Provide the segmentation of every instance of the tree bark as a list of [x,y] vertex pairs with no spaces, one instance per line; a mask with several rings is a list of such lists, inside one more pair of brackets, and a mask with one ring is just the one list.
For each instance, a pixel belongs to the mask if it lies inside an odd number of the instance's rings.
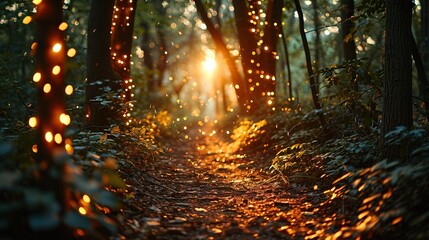
[[326,126],[326,121],[324,117],[323,112],[321,112],[322,107],[321,106],[317,89],[315,77],[312,66],[311,56],[306,35],[304,28],[304,21],[302,9],[299,0],[294,0],[294,1],[299,18],[299,24],[300,32],[306,58],[306,64],[307,70],[309,77],[310,87],[312,95],[313,103],[316,110],[319,110],[318,113],[319,118],[322,126]]
[[[267,4],[266,18],[265,22],[266,24],[264,29],[263,44],[261,63],[262,66],[261,71],[263,71],[264,79],[262,79],[262,97],[267,95],[275,96],[270,94],[275,92],[276,81],[275,83],[276,72],[277,48],[279,36],[281,32],[282,22],[281,16],[282,17],[283,0],[269,0]],[[269,97],[273,100],[275,97]]]
[[[343,22],[342,25],[342,33],[343,47],[344,61],[352,61],[356,60],[357,56],[356,51],[356,45],[354,39],[354,29],[355,25],[353,20],[354,12],[354,0],[341,0],[341,17]],[[358,90],[358,84],[356,81],[357,76],[355,71],[351,71],[351,85],[353,90]]]
[[[320,28],[319,13],[318,0],[314,0],[312,1],[313,9],[313,16],[315,32],[315,42],[314,57],[315,55],[314,64],[314,69],[317,73],[321,65],[321,53],[320,55],[321,49]],[[318,89],[318,92],[320,92],[320,86],[319,75],[316,75],[315,78],[316,85]]]
[[381,138],[383,146],[382,151],[382,157],[390,159],[396,159],[407,156],[401,156],[400,147],[385,144],[386,139],[385,135],[399,126],[403,126],[408,129],[412,127],[413,123],[412,114],[412,67],[411,54],[412,38],[411,32],[412,0],[387,0],[385,42],[385,58],[383,103],[384,102],[382,114],[383,120],[382,134]]
[[109,119],[114,117],[113,109],[110,107],[103,104],[103,96],[106,95],[108,91],[117,91],[121,89],[120,82],[115,82],[115,75],[112,68],[110,52],[111,42],[111,35],[110,35],[114,4],[115,0],[91,0],[91,7],[88,22],[87,59],[87,77],[86,88],[87,122],[89,127],[104,128],[109,125]]
[[288,79],[287,84],[289,92],[289,97],[291,101],[293,98],[292,84],[292,80],[290,64],[288,48],[286,38],[285,33],[282,27],[281,26],[282,42],[285,53],[285,58],[286,62]]
[[131,88],[132,84],[131,73],[132,46],[133,38],[133,29],[137,4],[137,0],[116,0],[114,15],[111,31],[112,32],[111,39],[111,55],[113,70],[115,72],[120,76],[122,84],[122,97],[124,102],[129,102],[131,99]]
[[429,0],[420,0],[421,6],[421,13],[420,11],[421,17],[421,42],[420,47],[422,54],[421,53],[422,60],[426,70],[426,76],[428,76],[429,74]]
[[[65,138],[64,134],[66,125],[61,120],[60,115],[65,114],[64,91],[64,80],[65,52],[64,32],[58,28],[63,21],[62,10],[63,2],[55,0],[45,0],[37,5],[37,11],[34,17],[36,24],[36,62],[34,79],[37,86],[37,134],[37,149],[35,158],[37,165],[38,185],[41,191],[45,192],[46,194],[53,193],[60,208],[58,215],[58,222],[63,217],[69,206],[68,190],[66,187],[64,172],[66,162],[58,160],[68,153],[65,150]],[[62,222],[57,227],[42,233],[35,238],[46,239],[54,236],[64,239],[72,238],[72,234]]]
[[429,122],[429,89],[427,77],[422,59],[420,54],[418,48],[416,41],[413,35],[412,34],[411,45],[412,43],[411,48],[412,54],[415,64],[417,70],[417,74],[419,85],[420,98],[424,101],[423,102],[425,110],[425,115]]

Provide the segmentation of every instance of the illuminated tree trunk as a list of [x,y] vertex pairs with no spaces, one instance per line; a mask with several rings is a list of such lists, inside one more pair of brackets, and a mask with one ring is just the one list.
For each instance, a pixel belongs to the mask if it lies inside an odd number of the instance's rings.
[[241,76],[235,64],[235,62],[231,56],[222,38],[222,36],[219,30],[215,28],[214,24],[210,20],[207,15],[207,12],[202,4],[201,0],[195,0],[196,7],[203,21],[206,25],[209,32],[213,39],[217,49],[224,57],[227,65],[230,71],[232,80],[235,87],[237,98],[240,108],[242,112],[248,101],[247,91],[245,87],[246,85]]
[[[64,34],[59,28],[62,21],[62,10],[63,2],[56,0],[45,0],[37,5],[37,12],[34,18],[36,22],[36,63],[35,72],[33,79],[36,83],[38,91],[37,98],[38,106],[37,117],[30,120],[30,125],[37,126],[38,133],[37,144],[33,149],[36,154],[35,158],[38,168],[39,185],[42,191],[54,194],[57,201],[60,205],[60,209],[58,219],[61,219],[68,207],[68,196],[64,176],[64,163],[61,159],[66,155],[64,134],[66,125],[69,124],[69,117],[65,114],[64,95],[64,67],[65,57]],[[45,233],[48,235],[41,238],[50,237],[49,234],[55,234],[59,238],[68,239],[70,236],[64,225],[60,224],[56,229]]]
[[[412,72],[411,49],[412,43],[411,26],[412,8],[413,4],[411,0],[387,0],[385,42],[385,57],[383,103],[383,110],[382,114],[383,120],[382,134],[381,139],[383,145],[385,142],[385,135],[399,126],[403,126],[409,129],[413,126],[412,111]],[[384,145],[382,149],[382,156],[389,159],[396,159],[407,156],[401,156],[401,147],[389,145]]]
[[253,33],[257,29],[251,23],[248,16],[249,10],[248,6],[247,1],[243,0],[232,0],[233,5],[234,9],[235,22],[238,35],[238,39],[240,47],[241,63],[243,69],[244,77],[244,85],[250,94],[249,98],[252,99],[253,91],[255,91],[255,80],[260,76],[257,76],[256,71],[251,71],[254,69],[253,65],[252,60],[255,61],[257,39]]
[[88,23],[87,56],[87,73],[86,92],[87,124],[92,127],[99,128],[106,128],[109,124],[111,119],[115,117],[113,106],[109,106],[107,99],[107,95],[121,90],[121,83],[116,80],[120,77],[115,77],[111,62],[110,50],[111,44],[111,37],[110,33],[111,29],[113,10],[115,0],[92,0]]
[[267,1],[264,23],[262,29],[259,27],[261,22],[261,2],[252,0],[245,1],[241,0],[233,0],[234,12],[236,28],[238,33],[238,38],[240,45],[241,61],[246,83],[249,93],[250,102],[247,108],[250,113],[268,106],[274,102],[276,68],[277,50],[278,35],[281,33],[281,18],[282,14],[283,0],[271,0]]
[[313,102],[315,109],[319,110],[318,113],[319,118],[322,125],[325,126],[326,122],[324,117],[323,112],[319,111],[322,109],[319,99],[318,87],[317,89],[316,84],[315,76],[313,71],[310,52],[307,39],[305,34],[304,25],[304,21],[302,9],[299,0],[294,0],[294,1],[299,18],[299,24],[300,32],[303,44],[305,54],[306,58],[306,64],[307,70],[309,77],[310,87],[312,95]]
[[111,44],[111,54],[113,71],[120,75],[122,82],[122,97],[125,102],[131,101],[131,95],[132,81],[130,73],[132,53],[133,31],[137,1],[138,0],[116,0],[113,14]]
[[275,88],[276,84],[275,80],[276,74],[277,47],[279,36],[281,32],[282,22],[282,16],[283,0],[269,0],[267,4],[267,9],[264,32],[263,39],[262,37],[263,42],[261,51],[262,55],[261,68],[261,74],[264,75],[264,79],[261,79],[263,87],[261,94],[263,97],[267,95],[269,99],[274,100]]

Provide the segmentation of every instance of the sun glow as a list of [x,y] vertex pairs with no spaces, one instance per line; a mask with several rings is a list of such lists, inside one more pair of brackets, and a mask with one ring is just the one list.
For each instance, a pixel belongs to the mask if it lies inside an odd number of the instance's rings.
[[213,72],[216,68],[216,64],[217,66],[215,59],[213,58],[206,58],[203,62],[203,66],[204,70],[208,72]]
[[202,62],[202,66],[205,72],[213,73],[217,66],[217,65],[215,57],[215,53],[214,52],[210,50],[206,50],[206,56],[204,61]]

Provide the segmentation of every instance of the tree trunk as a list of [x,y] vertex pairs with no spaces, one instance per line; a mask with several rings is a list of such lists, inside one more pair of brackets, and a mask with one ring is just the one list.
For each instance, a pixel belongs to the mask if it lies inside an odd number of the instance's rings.
[[417,70],[417,74],[419,86],[420,97],[422,100],[424,105],[425,111],[425,115],[429,122],[429,89],[427,77],[422,59],[420,54],[418,48],[416,41],[413,35],[412,34],[411,45],[412,43],[411,48],[412,54],[415,64]]
[[312,95],[313,103],[316,110],[319,110],[318,113],[319,118],[322,126],[326,126],[326,121],[324,117],[323,112],[321,112],[321,105],[319,99],[319,95],[317,89],[315,77],[312,66],[311,56],[306,35],[304,28],[304,21],[302,9],[299,0],[294,0],[294,1],[299,18],[299,24],[300,32],[303,44],[305,54],[306,58],[306,64],[307,70],[309,77],[310,87]]
[[[262,96],[259,96],[259,98],[266,96],[268,96],[269,99],[274,100],[274,95],[276,83],[275,79],[276,75],[277,46],[280,32],[281,34],[282,20],[282,9],[284,4],[282,0],[269,0],[267,4],[267,8],[264,32],[263,41],[263,49],[261,49],[262,54],[261,61],[261,71],[265,78],[261,79],[262,83]],[[266,104],[264,101],[262,107]]]
[[429,0],[420,0],[421,6],[421,13],[420,11],[421,17],[421,42],[420,47],[422,54],[422,60],[426,70],[426,76],[428,76],[429,74]]
[[387,0],[386,21],[385,44],[385,52],[384,85],[383,100],[384,102],[382,115],[383,119],[383,123],[381,140],[384,145],[382,149],[382,157],[390,159],[396,159],[407,156],[401,156],[401,151],[399,146],[385,145],[385,135],[399,126],[403,126],[409,129],[413,126],[412,111],[412,72],[411,49],[412,43],[411,34],[412,0]]
[[[162,86],[164,76],[168,66],[168,58],[167,51],[168,53],[166,38],[165,36],[166,30],[165,24],[160,24],[156,26],[157,30],[157,34],[159,41],[159,61],[157,67],[157,87],[159,90]],[[164,6],[162,5],[163,1],[155,0],[154,2],[156,11],[161,17],[166,19],[168,18],[166,10]]]
[[114,4],[115,0],[91,0],[91,7],[88,22],[87,59],[87,72],[86,93],[87,123],[90,127],[103,128],[109,126],[109,119],[114,118],[113,109],[104,103],[108,92],[121,90],[120,82],[115,82],[115,78],[111,63],[110,49],[111,35],[110,35],[113,11]]
[[[318,0],[314,0],[312,1],[313,9],[313,16],[315,32],[315,44],[314,55],[315,57],[313,66],[315,71],[318,71],[321,65],[321,53],[320,55],[321,49],[320,29],[319,14]],[[318,73],[315,77],[315,79],[316,85],[318,89],[318,92],[320,92],[320,85],[319,77]]]
[[[354,23],[353,19],[354,13],[354,0],[341,0],[341,17],[343,22],[342,25],[342,35],[343,47],[344,61],[353,61],[357,59],[356,50],[356,45],[354,39]],[[351,85],[353,90],[358,90],[358,84],[356,81],[356,75],[355,71],[351,71]]]
[[[65,162],[57,160],[67,154],[65,147],[65,128],[68,122],[63,121],[61,116],[65,116],[64,89],[64,77],[65,55],[64,32],[57,27],[63,22],[62,13],[63,2],[55,0],[45,0],[37,5],[37,12],[34,17],[36,24],[36,60],[35,73],[33,79],[36,83],[38,91],[37,96],[38,107],[37,110],[37,148],[35,160],[36,160],[39,180],[38,184],[41,190],[47,194],[53,193],[60,206],[58,219],[62,218],[67,210],[69,205],[68,190],[66,187],[64,174]],[[44,232],[40,235],[40,239],[44,239],[54,236],[63,239],[69,239],[72,235],[62,222],[58,227],[49,231]]]
[[289,99],[292,100],[293,98],[292,84],[292,80],[290,64],[288,48],[286,38],[285,33],[282,27],[281,28],[282,40],[283,46],[285,53],[285,57],[287,69],[287,75],[288,75],[287,79],[288,79],[287,83],[289,94]]
[[154,72],[155,68],[154,60],[152,54],[152,52],[150,46],[152,40],[150,32],[150,27],[148,22],[144,20],[142,20],[141,25],[141,27],[143,31],[141,45],[141,49],[142,49],[144,53],[143,58],[144,71],[146,71],[145,77],[147,82],[147,89],[149,92],[153,92],[158,91],[158,86],[162,85],[156,81],[158,81],[158,80],[155,76]]
[[114,15],[111,31],[112,32],[111,39],[111,56],[113,69],[115,73],[119,74],[122,82],[122,97],[124,102],[129,102],[131,99],[131,90],[133,83],[130,70],[131,66],[133,34],[133,29],[137,4],[137,0],[116,0]]

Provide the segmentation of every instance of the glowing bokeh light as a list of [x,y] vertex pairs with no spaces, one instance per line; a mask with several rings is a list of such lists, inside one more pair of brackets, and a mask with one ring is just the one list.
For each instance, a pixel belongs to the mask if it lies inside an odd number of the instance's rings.
[[62,22],[59,26],[59,30],[63,31],[67,29],[68,25],[66,22]]
[[53,140],[53,136],[52,132],[49,132],[49,131],[45,133],[45,140],[48,142],[52,142]]
[[67,52],[67,56],[70,57],[74,57],[76,54],[76,50],[74,48],[70,48]]
[[31,117],[29,120],[29,126],[33,128],[37,126],[37,118],[35,117]]
[[54,75],[58,75],[59,74],[61,70],[60,66],[57,65],[53,67],[52,72]]
[[72,95],[72,94],[74,90],[72,85],[67,85],[65,89],[65,93],[68,95]]
[[35,82],[39,82],[41,79],[41,73],[37,72],[33,75],[33,81]]
[[23,21],[23,24],[28,24],[32,21],[32,17],[31,16],[27,16],[23,19],[22,23]]
[[48,83],[44,85],[43,90],[45,93],[49,93],[51,90],[52,89],[51,84]]
[[53,49],[52,47],[53,52],[57,53],[61,51],[62,47],[63,46],[59,43],[55,43],[57,44],[54,44]]

